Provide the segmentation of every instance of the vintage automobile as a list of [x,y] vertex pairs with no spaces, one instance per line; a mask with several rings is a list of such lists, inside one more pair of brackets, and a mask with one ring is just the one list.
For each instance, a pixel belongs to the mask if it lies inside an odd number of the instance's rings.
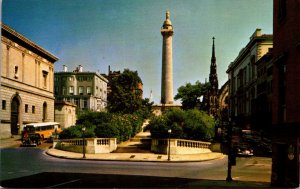
[[25,147],[28,146],[36,146],[41,144],[42,142],[42,136],[41,138],[40,134],[36,133],[27,133],[29,134],[24,134],[22,137],[22,142],[21,146]]
[[253,150],[249,145],[245,144],[241,143],[243,144],[239,144],[234,147],[235,151],[237,156],[253,156],[254,154],[253,155]]

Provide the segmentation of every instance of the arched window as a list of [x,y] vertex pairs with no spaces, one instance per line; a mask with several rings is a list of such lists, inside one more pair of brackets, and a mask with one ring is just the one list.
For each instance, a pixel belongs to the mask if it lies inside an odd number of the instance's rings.
[[20,102],[17,96],[16,96],[12,99],[11,104],[11,134],[13,135],[17,135],[19,130],[19,120],[20,106]]

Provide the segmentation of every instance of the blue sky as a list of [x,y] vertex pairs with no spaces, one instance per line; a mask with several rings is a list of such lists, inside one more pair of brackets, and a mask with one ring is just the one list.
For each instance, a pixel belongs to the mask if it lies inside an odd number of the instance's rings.
[[76,66],[83,65],[85,71],[97,71],[107,74],[109,64],[113,71],[123,70],[127,67],[131,70],[137,70],[144,84],[144,97],[149,98],[151,89],[153,93],[152,100],[156,103],[160,102],[162,37],[160,33],[160,29],[165,19],[165,13],[168,8],[171,14],[170,18],[174,27],[173,46],[173,67],[174,97],[178,88],[188,82],[194,83],[198,80],[203,83],[209,75],[212,45],[212,36],[216,38],[215,42],[216,48],[217,70],[220,88],[227,80],[226,68],[237,56],[240,50],[249,42],[249,38],[256,28],[261,28],[263,33],[272,35],[273,0],[2,0],[2,22],[6,24],[58,57],[59,61],[55,63],[55,71],[61,71],[63,65],[67,65],[69,70],[74,70]]

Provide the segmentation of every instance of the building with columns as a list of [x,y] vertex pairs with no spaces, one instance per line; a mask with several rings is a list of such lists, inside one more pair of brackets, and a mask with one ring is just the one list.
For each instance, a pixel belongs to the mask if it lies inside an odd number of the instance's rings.
[[53,91],[54,85],[53,81],[54,77],[54,63],[59,59],[24,36],[8,26],[2,23],[1,26],[1,48],[2,52],[1,61],[1,86],[0,90],[1,98],[0,120],[1,118],[0,129],[0,138],[7,138],[21,133],[24,124],[35,122],[46,122],[54,121],[54,95]]

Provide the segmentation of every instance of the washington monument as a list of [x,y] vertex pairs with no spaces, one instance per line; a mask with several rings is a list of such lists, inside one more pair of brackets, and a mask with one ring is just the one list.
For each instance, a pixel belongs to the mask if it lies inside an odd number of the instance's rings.
[[161,91],[161,104],[173,104],[173,86],[172,57],[172,39],[173,33],[174,33],[172,24],[170,18],[170,12],[166,10],[166,20],[165,20],[161,29],[161,33],[163,37],[162,52],[162,70]]

